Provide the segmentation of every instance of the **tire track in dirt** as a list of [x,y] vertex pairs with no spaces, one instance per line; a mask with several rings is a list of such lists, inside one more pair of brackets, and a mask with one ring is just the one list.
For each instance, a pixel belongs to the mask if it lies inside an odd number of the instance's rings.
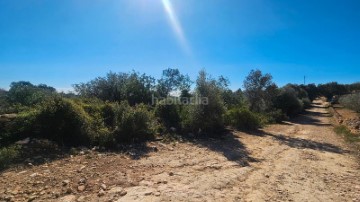
[[248,187],[244,201],[355,201],[360,201],[360,190],[359,175],[359,165],[355,157],[352,157],[343,141],[332,131],[332,127],[326,111],[321,102],[317,101],[312,109],[305,115],[283,125],[274,125],[267,127],[259,133],[260,137],[255,140],[246,140],[253,137],[243,138],[245,145],[255,145],[254,142],[258,141],[256,148],[251,154],[256,158],[262,158],[263,160],[253,166],[258,168],[250,174],[244,184]]

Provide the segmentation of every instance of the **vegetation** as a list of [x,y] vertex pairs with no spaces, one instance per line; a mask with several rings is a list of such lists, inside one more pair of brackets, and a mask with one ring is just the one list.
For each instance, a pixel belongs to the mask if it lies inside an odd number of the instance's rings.
[[342,96],[339,101],[342,105],[357,112],[360,112],[360,93],[353,93],[355,94],[350,94]]
[[0,148],[0,169],[2,169],[6,167],[11,164],[14,160],[15,159],[19,156],[19,148],[16,146],[10,146],[6,147]]
[[274,84],[272,80],[272,75],[268,74],[263,75],[261,71],[259,70],[252,70],[248,76],[246,78],[244,82],[245,94],[248,100],[250,109],[251,110],[259,113],[268,111],[271,108],[272,102],[277,93],[276,92],[276,91],[278,87]]
[[198,78],[196,82],[195,95],[195,104],[186,106],[184,110],[183,120],[183,126],[186,131],[197,132],[202,133],[213,134],[221,131],[224,127],[223,115],[225,111],[224,104],[221,94],[224,86],[221,85],[221,81],[218,81],[212,78],[203,70],[199,74]]
[[227,124],[236,128],[240,130],[244,129],[246,130],[259,128],[262,124],[260,115],[250,111],[249,109],[245,108],[235,108],[230,110],[229,109],[226,113],[225,118]]
[[98,146],[113,147],[120,143],[148,140],[158,135],[181,135],[190,133],[200,135],[221,135],[223,130],[228,126],[243,130],[249,130],[258,128],[268,123],[280,122],[298,114],[311,105],[311,101],[320,96],[330,97],[354,92],[350,95],[345,95],[339,100],[343,105],[353,110],[360,111],[359,106],[360,94],[355,92],[360,89],[359,83],[343,85],[334,82],[316,86],[315,84],[303,85],[288,84],[280,88],[274,83],[270,74],[264,74],[259,70],[252,70],[244,81],[243,90],[239,89],[235,91],[229,89],[230,82],[222,76],[216,79],[207,74],[204,70],[200,71],[193,89],[191,88],[193,83],[188,76],[183,74],[177,69],[166,69],[158,81],[148,75],[136,72],[124,73],[116,73],[110,72],[104,77],[99,77],[86,83],[74,84],[75,93],[57,93],[54,88],[43,84],[35,85],[25,81],[13,82],[8,91],[0,88],[0,114],[17,113],[12,120],[0,118],[0,127],[1,161],[6,162],[8,158],[15,156],[14,150],[10,147],[14,142],[27,137],[45,138],[65,146]]
[[104,101],[109,101],[113,102],[126,100],[130,105],[134,105],[137,103],[143,103],[150,104],[151,100],[152,91],[155,86],[155,79],[152,77],[145,74],[141,74],[136,72],[128,73],[116,73],[110,72],[104,77],[99,77],[86,83],[82,83],[73,85],[74,89],[80,96],[85,97],[95,97],[100,99]]
[[289,86],[285,86],[276,98],[275,105],[275,107],[282,110],[282,112],[288,116],[293,116],[301,112],[304,108],[304,104],[302,100],[300,100],[300,99],[297,92],[293,87]]
[[336,126],[334,129],[334,130],[337,134],[342,136],[344,137],[346,141],[351,142],[360,142],[360,137],[358,135],[352,134],[350,130],[345,126],[343,125],[339,125],[341,126]]

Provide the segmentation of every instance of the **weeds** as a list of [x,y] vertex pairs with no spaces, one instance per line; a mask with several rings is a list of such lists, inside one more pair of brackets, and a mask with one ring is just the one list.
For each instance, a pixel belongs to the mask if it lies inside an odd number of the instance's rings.
[[352,133],[351,132],[346,126],[341,125],[339,126],[335,126],[334,129],[335,133],[337,133],[339,135],[343,136],[346,141],[349,142],[353,143],[360,142],[360,136],[357,135]]
[[10,146],[8,147],[4,147],[0,149],[0,169],[6,168],[8,166],[19,156],[19,146]]

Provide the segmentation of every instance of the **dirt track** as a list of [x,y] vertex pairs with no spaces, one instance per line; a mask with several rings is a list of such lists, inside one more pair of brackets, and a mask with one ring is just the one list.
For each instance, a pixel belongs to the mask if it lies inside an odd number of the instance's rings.
[[[129,155],[117,154],[101,154],[93,152],[62,159],[20,170],[13,169],[3,172],[0,177],[0,199],[16,200],[53,201],[182,201],[360,201],[360,169],[358,161],[342,139],[333,132],[329,115],[318,100],[309,112],[287,123],[268,126],[262,130],[251,133],[235,132],[227,135],[221,140],[214,139],[172,144],[152,143],[147,144],[147,153],[142,153],[135,149]],[[151,151],[155,146],[159,152]]]

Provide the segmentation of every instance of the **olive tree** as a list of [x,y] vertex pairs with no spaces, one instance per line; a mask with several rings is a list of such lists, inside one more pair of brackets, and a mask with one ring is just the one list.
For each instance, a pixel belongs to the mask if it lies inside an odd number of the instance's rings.
[[270,109],[272,105],[272,103],[277,93],[277,88],[276,84],[272,81],[272,75],[268,74],[263,75],[261,71],[259,70],[251,70],[251,71],[244,81],[245,95],[249,103],[250,107],[251,110],[257,112],[264,112]]

